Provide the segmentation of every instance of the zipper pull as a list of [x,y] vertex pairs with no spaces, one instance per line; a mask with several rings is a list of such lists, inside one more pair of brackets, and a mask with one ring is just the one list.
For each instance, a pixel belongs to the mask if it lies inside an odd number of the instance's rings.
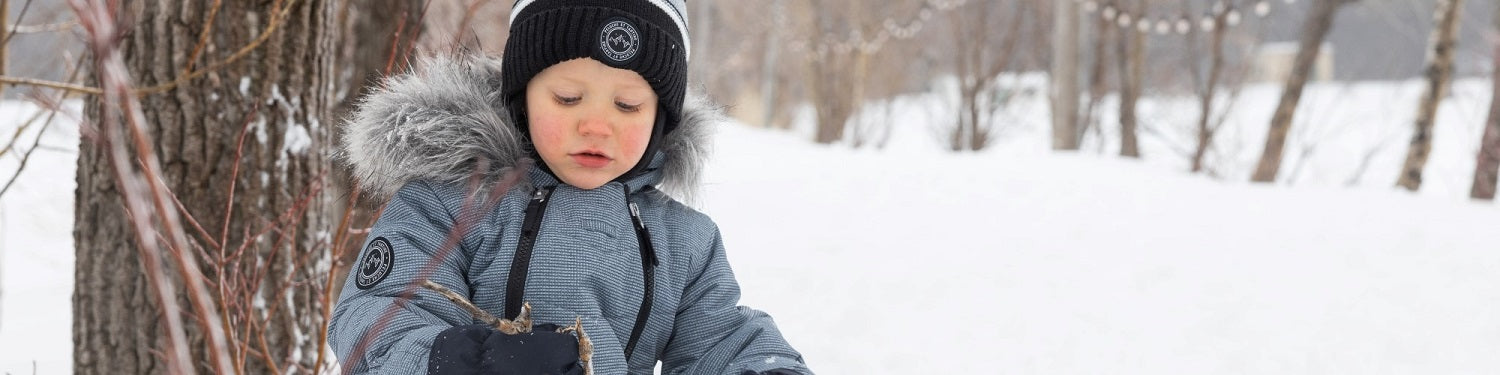
[[633,202],[629,202],[628,206],[633,222],[638,230],[644,230],[646,229],[640,216],[638,206]]
[[637,237],[643,260],[643,265],[648,264],[653,267],[660,264],[653,246],[649,230],[644,224],[643,220],[641,219],[638,206],[633,202],[629,202],[628,205],[632,220],[636,227]]

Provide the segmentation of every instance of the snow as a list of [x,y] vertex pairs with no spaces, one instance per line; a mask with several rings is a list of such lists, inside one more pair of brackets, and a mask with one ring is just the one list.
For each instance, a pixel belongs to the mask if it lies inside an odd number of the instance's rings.
[[300,124],[293,124],[288,126],[283,140],[282,161],[288,155],[303,155],[312,144],[312,140],[306,127]]
[[[71,301],[74,262],[72,227],[77,145],[79,135],[74,116],[58,116],[40,144],[48,148],[36,151],[13,187],[0,198],[0,372],[20,374],[49,374],[68,373],[71,368]],[[36,110],[32,104],[13,101],[0,101],[0,147],[9,142],[18,126]],[[19,149],[0,157],[0,185],[9,180],[17,169],[20,152],[31,145],[41,124],[41,119],[22,135]],[[69,109],[76,114],[80,106],[70,102]]]
[[[1246,87],[1211,157],[1215,177],[1185,173],[1196,104],[1191,98],[1151,97],[1142,103],[1144,161],[1118,159],[1114,128],[1085,140],[1083,152],[1051,153],[1044,80],[1013,76],[1011,105],[998,114],[1006,124],[987,152],[943,152],[938,129],[951,121],[950,98],[917,94],[870,107],[866,126],[890,126],[891,138],[881,149],[809,145],[806,115],[790,134],[730,125],[721,127],[699,207],[716,220],[743,290],[742,303],[769,312],[814,370],[827,374],[992,373],[1047,374],[1157,374],[1496,373],[1500,363],[1500,205],[1466,200],[1478,132],[1491,93],[1478,81],[1459,81],[1440,111],[1426,182],[1415,195],[1393,188],[1420,91],[1416,82],[1310,85],[1287,147],[1281,183],[1246,184],[1279,90],[1271,86]],[[76,124],[49,133],[44,143],[68,152],[39,151],[19,183],[0,202],[0,372],[49,374],[68,373],[70,366],[71,222]],[[0,102],[0,138],[9,136],[30,105]],[[15,171],[14,157],[0,157],[0,179]],[[1105,123],[1112,121],[1113,104],[1106,102]]]
[[1500,370],[1500,232],[1500,209],[1400,193],[1224,184],[1138,163],[1072,155],[897,155],[808,148],[782,135],[729,127],[720,135],[719,161],[711,172],[708,211],[717,221],[743,289],[743,303],[770,312],[815,370],[827,373],[1032,373],[1044,374],[1155,373],[1464,373]]

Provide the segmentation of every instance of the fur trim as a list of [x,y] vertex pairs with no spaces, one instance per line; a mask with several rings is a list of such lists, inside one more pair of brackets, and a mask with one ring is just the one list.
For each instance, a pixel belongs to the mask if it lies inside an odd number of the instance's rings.
[[[426,179],[447,183],[460,183],[479,173],[487,185],[494,183],[528,157],[528,146],[511,121],[500,93],[500,60],[475,54],[456,55],[438,55],[419,58],[412,72],[387,78],[369,96],[362,98],[356,110],[343,126],[344,137],[338,159],[349,166],[362,189],[378,199],[387,199],[409,181]],[[683,109],[683,122],[664,139],[660,151],[665,159],[660,169],[661,190],[676,198],[691,200],[695,195],[707,159],[712,127],[723,120],[720,109],[700,94],[690,92]]]

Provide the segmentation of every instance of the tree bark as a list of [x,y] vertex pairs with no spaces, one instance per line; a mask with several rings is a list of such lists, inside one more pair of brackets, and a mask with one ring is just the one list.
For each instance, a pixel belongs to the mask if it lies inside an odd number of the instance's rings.
[[[1493,66],[1497,71],[1492,73],[1492,100],[1490,109],[1477,158],[1476,168],[1471,193],[1471,198],[1486,200],[1494,200],[1496,194],[1497,178],[1500,174],[1500,41],[1494,41],[1493,46]],[[1500,36],[1500,3],[1497,4],[1493,20],[1494,24],[1493,29]]]
[[1053,150],[1078,150],[1080,138],[1078,126],[1079,86],[1078,78],[1079,42],[1079,16],[1076,1],[1054,1],[1054,31],[1051,85],[1053,93],[1052,98]]
[[1264,149],[1252,178],[1253,182],[1275,182],[1282,162],[1286,138],[1303,90],[1322,47],[1322,43],[1332,26],[1334,15],[1341,6],[1354,0],[1315,0],[1304,27],[1299,44],[1299,50],[1281,98],[1272,119]]
[[[1121,84],[1120,120],[1121,124],[1121,156],[1139,158],[1141,155],[1138,143],[1138,122],[1136,113],[1138,100],[1143,88],[1145,32],[1137,30],[1133,24],[1123,28],[1118,50]],[[1137,0],[1136,14],[1141,14],[1144,9],[1143,0]]]
[[1428,65],[1424,72],[1428,82],[1418,107],[1418,115],[1414,125],[1414,132],[1409,145],[1408,154],[1401,173],[1398,177],[1397,185],[1412,191],[1419,191],[1422,181],[1422,174],[1431,151],[1435,118],[1438,107],[1448,89],[1451,80],[1457,29],[1460,22],[1459,11],[1462,7],[1462,0],[1437,0],[1434,25],[1430,40],[1432,44],[1428,56]]
[[[0,76],[7,75],[8,47],[8,37],[12,28],[9,24],[9,0],[0,0],[0,39],[7,39],[0,42]],[[5,98],[5,85],[0,84],[0,101]]]
[[[211,253],[202,270],[215,294],[215,303],[229,312],[220,323],[231,331],[231,347],[248,346],[247,326],[264,329],[266,359],[242,353],[246,373],[268,373],[311,364],[316,355],[316,333],[322,325],[321,291],[316,265],[328,258],[329,200],[323,190],[328,142],[333,126],[335,42],[340,34],[333,0],[225,2],[213,17],[212,29],[196,59],[192,59],[214,2],[134,1],[120,7],[127,32],[122,41],[129,73],[138,88],[171,82],[186,71],[208,67],[252,43],[275,17],[275,5],[294,3],[277,29],[245,58],[161,93],[140,97],[148,131],[165,183],[214,240],[231,250],[247,245],[247,255],[218,268]],[[158,352],[162,351],[163,314],[182,313],[192,322],[192,312],[159,311],[134,250],[136,243],[122,209],[121,191],[113,178],[105,146],[87,135],[80,144],[75,211],[74,374],[162,373],[169,370]],[[190,344],[198,371],[207,371],[203,344]],[[250,124],[241,158],[235,159],[242,124]],[[201,340],[194,323],[187,323],[190,338]],[[99,119],[99,105],[90,105],[88,118]],[[203,236],[191,236],[208,252]]]

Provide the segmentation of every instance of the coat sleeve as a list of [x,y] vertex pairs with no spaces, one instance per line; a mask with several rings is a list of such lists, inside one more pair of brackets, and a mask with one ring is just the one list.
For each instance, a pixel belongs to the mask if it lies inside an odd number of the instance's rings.
[[720,234],[715,227],[711,248],[702,259],[694,259],[691,266],[693,270],[686,283],[672,335],[663,355],[663,374],[741,374],[747,371],[754,373],[776,369],[790,370],[802,374],[812,374],[803,361],[801,355],[784,340],[771,317],[763,312],[739,305],[740,289],[726,258]]
[[[433,261],[441,252],[455,226],[454,217],[431,185],[425,182],[413,182],[404,186],[390,202],[367,237],[357,262],[352,266],[329,324],[328,339],[348,373],[409,374],[426,373],[428,358],[434,338],[443,330],[457,325],[472,324],[473,317],[434,292],[419,287],[411,300],[403,300],[402,294],[425,273],[428,279],[464,295],[469,295],[469,287],[463,275],[469,261],[461,241],[446,251],[446,256],[441,261]],[[360,348],[362,339],[369,342]]]

